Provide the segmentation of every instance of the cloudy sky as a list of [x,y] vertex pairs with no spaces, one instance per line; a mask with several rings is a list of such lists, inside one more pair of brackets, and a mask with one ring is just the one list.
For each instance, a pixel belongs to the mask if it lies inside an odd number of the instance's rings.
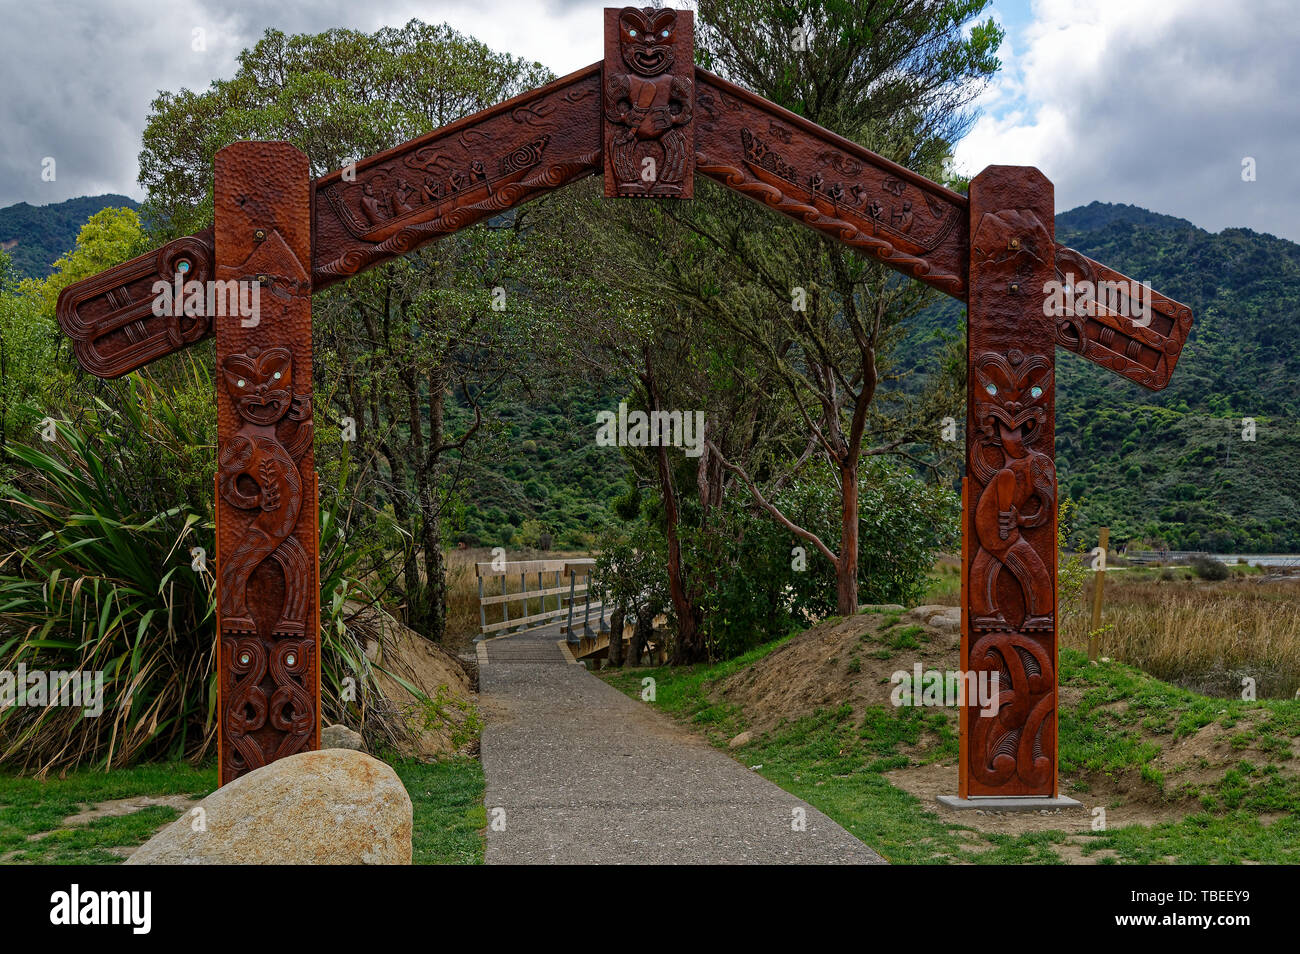
[[[1094,200],[1125,202],[1180,216],[1212,231],[1239,225],[1300,241],[1300,21],[1292,0],[995,0],[990,12],[1008,31],[1001,53],[1003,71],[981,99],[982,116],[957,153],[958,169],[971,173],[993,162],[1037,165],[1055,182],[1058,211]],[[303,33],[339,26],[369,31],[416,17],[445,22],[499,49],[541,62],[561,74],[601,57],[601,9],[610,0],[309,0],[0,0],[5,30],[0,36],[1,110],[0,207],[21,201],[40,204],[111,191],[143,198],[135,182],[137,155],[150,101],[159,89],[204,88],[213,78],[233,76],[236,56],[268,27]],[[55,181],[42,181],[44,158],[55,158]],[[1243,161],[1253,159],[1255,181],[1243,181]]]

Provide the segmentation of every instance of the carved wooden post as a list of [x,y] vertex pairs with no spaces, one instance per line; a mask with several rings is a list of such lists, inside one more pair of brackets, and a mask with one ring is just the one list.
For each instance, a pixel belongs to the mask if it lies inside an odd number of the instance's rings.
[[970,256],[968,313],[968,362],[967,471],[963,495],[963,672],[998,675],[997,714],[983,715],[976,699],[968,699],[962,711],[959,796],[1057,796],[1056,628],[1057,496],[1054,463],[1054,380],[1055,322],[1044,313],[1045,284],[1054,278],[1054,208],[1052,184],[1034,167],[991,166],[970,182]]
[[311,180],[307,157],[287,143],[239,142],[218,152],[215,164],[215,272],[217,280],[256,284],[258,306],[253,317],[214,315],[218,377],[217,561],[218,569],[220,782],[224,784],[267,762],[319,746],[319,590],[316,481],[313,458],[311,316]]

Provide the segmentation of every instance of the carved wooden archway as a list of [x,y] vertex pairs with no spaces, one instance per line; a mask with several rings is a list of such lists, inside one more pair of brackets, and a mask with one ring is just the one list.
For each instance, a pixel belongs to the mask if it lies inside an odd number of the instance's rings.
[[[994,166],[977,175],[964,197],[693,65],[693,16],[689,11],[605,9],[605,60],[345,169],[309,182],[307,158],[286,143],[235,143],[217,155],[214,226],[67,288],[59,299],[58,318],[85,370],[111,379],[214,334],[219,367],[217,491],[220,655],[219,742],[222,784],[259,765],[319,745],[319,602],[316,482],[312,453],[310,294],[585,176],[603,173],[607,196],[689,199],[698,173],[968,303],[967,473],[963,481],[962,670],[1000,674],[997,716],[962,706],[960,796],[1057,796],[1056,481],[1053,460],[1054,354],[1057,344],[1153,390],[1166,385],[1191,327],[1190,309],[1154,292],[1140,320],[1122,297],[1087,314],[1047,317],[1042,298],[1050,280],[1129,283],[1126,277],[1054,242],[1053,185],[1034,168]],[[253,327],[232,316],[154,314],[154,285],[187,279],[257,281],[262,289],[263,319]]]

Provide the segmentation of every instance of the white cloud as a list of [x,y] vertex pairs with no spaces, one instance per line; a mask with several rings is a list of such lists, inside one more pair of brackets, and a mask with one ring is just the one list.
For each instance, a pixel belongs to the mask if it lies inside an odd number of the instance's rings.
[[[1055,182],[1058,210],[1097,200],[1133,203],[1186,218],[1211,230],[1240,225],[1300,240],[1300,180],[1290,174],[1300,150],[1300,109],[1295,91],[1300,83],[1300,28],[1293,7],[1282,0],[1261,0],[1244,5],[1181,0],[1035,0],[1032,21],[1016,39],[1021,48],[1003,52],[1005,74],[981,103],[985,112],[957,151],[958,167],[972,173],[993,162],[1036,165]],[[1241,181],[1241,159],[1247,155],[1258,159],[1258,181]]]
[[[995,162],[1037,165],[1055,182],[1058,210],[1100,199],[1127,202],[1187,218],[1207,228],[1246,226],[1300,240],[1300,178],[1293,174],[1300,148],[1300,23],[1289,0],[1258,0],[1242,5],[1211,0],[1035,0],[1030,21],[1017,20],[1000,53],[1005,68],[980,101],[985,113],[957,151],[958,165],[970,173]],[[602,57],[602,0],[453,0],[435,5],[423,0],[317,0],[307,5],[276,0],[115,0],[113,4],[64,2],[7,5],[0,47],[5,89],[4,149],[0,154],[0,206],[23,200],[37,204],[110,191],[142,197],[135,183],[140,137],[152,98],[159,89],[204,88],[213,78],[233,76],[237,55],[271,26],[292,33],[347,27],[369,31],[417,18],[449,24],[499,49],[543,63],[558,73],[570,72]],[[41,159],[49,155],[59,162],[56,183],[41,182]],[[1241,159],[1257,159],[1257,182],[1240,181]],[[205,29],[206,51],[191,49],[194,28]]]
[[[114,192],[144,198],[136,183],[140,137],[157,90],[204,89],[214,79],[234,75],[239,52],[253,44],[269,26],[291,33],[316,32],[339,26],[372,32],[382,26],[399,26],[413,18],[449,24],[496,49],[541,62],[560,75],[598,60],[603,56],[602,2],[582,0],[524,4],[518,0],[460,0],[440,4],[419,0],[314,0],[309,4],[292,4],[279,0],[113,0],[7,4],[0,46],[5,102],[3,128],[5,147],[0,154],[0,207],[20,201],[44,204],[76,196]],[[41,181],[42,158],[56,159],[56,181]],[[193,50],[194,29],[203,29],[204,50]]]

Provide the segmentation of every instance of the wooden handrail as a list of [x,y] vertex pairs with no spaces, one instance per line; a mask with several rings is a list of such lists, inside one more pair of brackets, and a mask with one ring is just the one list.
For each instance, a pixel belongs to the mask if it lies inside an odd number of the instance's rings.
[[[487,634],[510,630],[520,630],[551,624],[567,615],[568,624],[562,628],[567,632],[572,632],[574,609],[582,609],[584,629],[588,626],[592,609],[599,611],[602,626],[604,614],[602,605],[591,603],[592,575],[597,562],[595,558],[579,557],[551,560],[535,560],[475,563],[478,582],[480,610],[480,633]],[[523,613],[528,614],[529,600],[541,600],[541,612],[511,619],[510,604],[524,604]],[[490,624],[487,619],[488,606],[501,606],[503,619]],[[500,578],[499,593],[488,594],[486,583]],[[508,592],[509,578],[518,574],[520,590]],[[536,573],[536,589],[529,589],[528,577]],[[555,598],[555,608],[548,610],[545,603],[551,596]],[[553,573],[552,585],[547,586],[544,577]],[[578,586],[577,579],[584,576],[584,583]],[[569,577],[567,583],[560,583],[563,576]]]

